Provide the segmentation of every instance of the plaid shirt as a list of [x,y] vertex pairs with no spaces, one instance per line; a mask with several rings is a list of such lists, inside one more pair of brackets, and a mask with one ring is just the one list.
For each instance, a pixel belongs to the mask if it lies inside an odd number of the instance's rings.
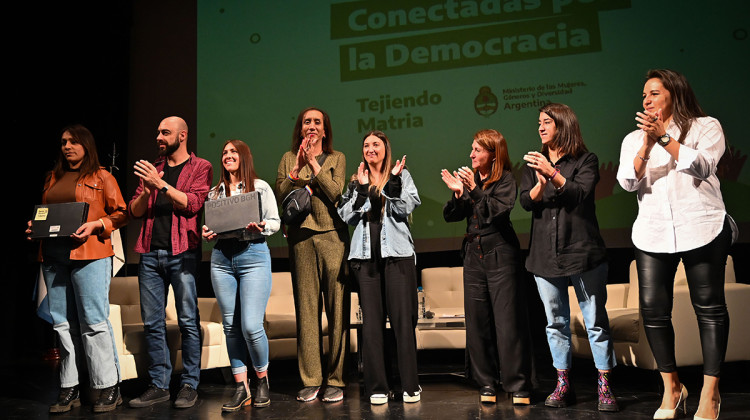
[[[201,239],[200,224],[204,203],[210,189],[213,175],[213,170],[211,165],[207,160],[199,158],[192,153],[189,158],[179,176],[177,184],[173,187],[186,194],[188,198],[187,208],[180,210],[174,209],[172,216],[172,228],[171,238],[173,255],[177,255],[189,250],[199,248]],[[133,250],[139,253],[149,253],[153,231],[154,215],[154,206],[157,196],[160,192],[156,191],[151,194],[138,239]],[[161,171],[166,163],[166,158],[161,158],[154,163],[156,171]],[[140,195],[143,187],[141,182],[128,206],[129,210],[133,201]]]

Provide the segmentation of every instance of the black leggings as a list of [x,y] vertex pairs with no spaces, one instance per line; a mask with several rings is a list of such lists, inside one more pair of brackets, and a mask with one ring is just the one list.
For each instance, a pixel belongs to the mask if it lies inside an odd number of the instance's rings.
[[704,364],[703,371],[704,375],[718,377],[726,352],[729,330],[729,318],[724,293],[725,265],[731,242],[731,228],[726,220],[723,229],[712,242],[699,248],[674,254],[645,252],[636,248],[635,255],[639,280],[640,308],[646,335],[660,372],[676,372],[675,349],[675,337],[671,317],[673,306],[673,296],[674,278],[679,261],[683,259],[691,300],[698,322]]

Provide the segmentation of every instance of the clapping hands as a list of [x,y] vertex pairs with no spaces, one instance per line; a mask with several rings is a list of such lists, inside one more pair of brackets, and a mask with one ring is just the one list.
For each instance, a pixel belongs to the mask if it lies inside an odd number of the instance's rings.
[[456,197],[460,197],[463,193],[464,187],[469,191],[473,190],[476,186],[474,179],[474,172],[468,167],[465,166],[458,169],[452,173],[445,169],[441,170],[441,176],[445,184],[454,192]]
[[404,167],[405,167],[406,155],[403,155],[402,159],[401,160],[397,160],[393,167],[391,172],[393,176],[397,176],[400,175]]
[[453,191],[456,197],[460,197],[463,193],[463,184],[460,179],[452,174],[446,169],[441,169],[441,176],[443,181],[449,189]]

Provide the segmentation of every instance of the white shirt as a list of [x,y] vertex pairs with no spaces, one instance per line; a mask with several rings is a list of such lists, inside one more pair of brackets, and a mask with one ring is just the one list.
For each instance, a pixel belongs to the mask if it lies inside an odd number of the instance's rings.
[[[649,252],[674,253],[698,248],[711,242],[722,230],[726,214],[719,183],[716,173],[718,163],[725,150],[725,138],[719,121],[711,117],[703,117],[695,119],[679,151],[679,161],[674,160],[666,150],[657,144],[651,151],[643,178],[637,180],[633,162],[643,143],[644,130],[635,130],[625,137],[622,144],[617,178],[621,186],[627,191],[637,191],[639,211],[632,229],[632,242],[638,249]],[[680,129],[672,120],[666,130],[675,142],[680,137]],[[735,235],[737,229],[730,218]]]

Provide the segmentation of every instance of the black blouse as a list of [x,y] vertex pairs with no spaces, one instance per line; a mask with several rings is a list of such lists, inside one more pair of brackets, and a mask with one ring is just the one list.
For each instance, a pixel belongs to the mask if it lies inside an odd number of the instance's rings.
[[535,170],[529,167],[524,170],[521,182],[520,202],[523,208],[532,212],[529,255],[526,261],[526,270],[540,277],[560,277],[578,274],[591,270],[606,261],[606,247],[600,234],[595,209],[595,187],[599,180],[599,165],[597,155],[587,152],[577,158],[564,154],[555,165],[567,182],[558,190],[551,182],[547,182],[541,201],[535,202],[531,199],[529,191],[537,184]]
[[451,193],[451,200],[446,203],[443,209],[444,219],[448,222],[455,222],[467,219],[467,237],[469,241],[482,237],[496,237],[498,244],[503,243],[520,249],[519,242],[510,220],[510,213],[514,206],[517,192],[516,182],[510,170],[504,170],[501,178],[486,189],[482,189],[483,183],[477,172],[475,178],[476,187],[471,191],[464,190],[462,195],[458,199]]

